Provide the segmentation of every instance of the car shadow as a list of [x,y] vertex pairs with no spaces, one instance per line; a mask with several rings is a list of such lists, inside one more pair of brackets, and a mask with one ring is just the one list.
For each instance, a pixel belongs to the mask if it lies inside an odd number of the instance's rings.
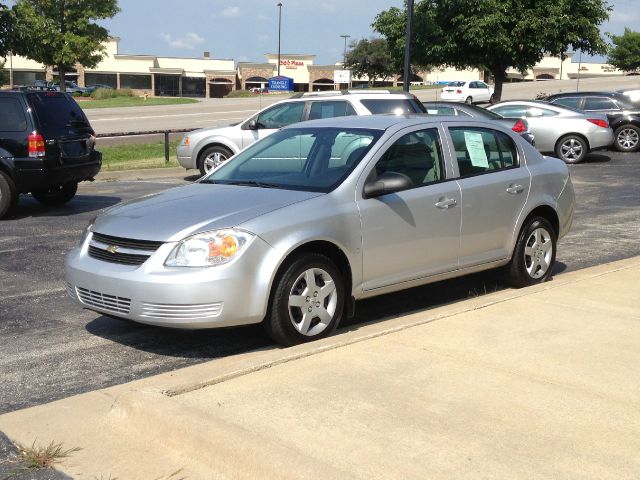
[[24,194],[19,197],[18,203],[12,210],[3,220],[17,220],[30,217],[63,217],[100,210],[118,203],[123,199],[120,197],[112,196],[76,195],[72,200],[65,204],[57,206],[50,206],[44,205],[34,199],[31,195]]
[[199,174],[196,175],[189,175],[185,177],[184,178],[185,181],[188,181],[193,182],[201,178],[203,176]]
[[610,156],[602,153],[590,153],[586,155],[585,156],[581,163],[607,163],[611,161],[611,160]]

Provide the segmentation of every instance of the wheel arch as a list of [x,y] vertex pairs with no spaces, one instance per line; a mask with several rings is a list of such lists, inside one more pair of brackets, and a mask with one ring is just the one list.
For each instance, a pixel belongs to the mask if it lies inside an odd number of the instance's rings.
[[559,217],[555,209],[549,205],[543,204],[534,208],[525,216],[523,221],[520,225],[514,242],[514,246],[522,230],[529,220],[535,217],[541,217],[545,219],[550,223],[554,230],[555,235],[557,240],[560,234],[560,222]]
[[210,147],[217,146],[223,147],[231,151],[234,156],[240,150],[235,144],[235,143],[224,137],[207,137],[199,142],[197,146],[193,152],[193,157],[194,163],[197,167],[201,155],[204,150]]
[[587,137],[583,134],[576,132],[567,132],[563,134],[557,139],[557,140],[554,145],[554,153],[556,152],[559,144],[561,140],[568,136],[575,136],[581,138],[585,143],[587,147],[587,152],[588,154],[591,150],[590,144]]

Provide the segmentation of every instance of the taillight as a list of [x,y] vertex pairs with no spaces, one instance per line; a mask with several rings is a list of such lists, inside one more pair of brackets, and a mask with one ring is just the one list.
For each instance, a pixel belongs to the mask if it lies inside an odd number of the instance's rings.
[[462,94],[462,90],[461,89],[457,89],[459,90],[456,90],[457,95],[458,94]]
[[517,121],[512,128],[513,131],[517,133],[522,133],[527,131],[527,127],[523,121],[519,119]]
[[43,136],[36,131],[32,131],[28,136],[28,151],[29,157],[41,157],[45,156],[45,146]]
[[592,123],[600,127],[604,128],[608,128],[609,126],[608,122],[606,120],[589,118],[587,120]]

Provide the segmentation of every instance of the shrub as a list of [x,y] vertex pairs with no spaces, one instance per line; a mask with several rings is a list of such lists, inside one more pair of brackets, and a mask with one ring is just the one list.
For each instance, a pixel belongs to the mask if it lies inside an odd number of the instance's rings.
[[126,97],[133,96],[133,91],[130,89],[122,89],[118,90],[114,89],[105,89],[99,88],[94,91],[91,95],[92,98],[96,100],[100,100],[104,99],[120,97]]

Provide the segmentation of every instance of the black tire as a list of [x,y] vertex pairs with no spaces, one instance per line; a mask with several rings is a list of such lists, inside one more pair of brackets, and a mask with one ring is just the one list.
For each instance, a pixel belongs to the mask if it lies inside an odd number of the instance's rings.
[[[523,287],[533,285],[547,281],[551,276],[555,260],[557,245],[556,233],[550,223],[544,217],[535,217],[526,221],[521,230],[510,262],[506,269],[507,279],[512,286]],[[540,237],[545,241],[539,243],[535,233],[540,233]],[[546,265],[546,270],[543,264],[534,264],[543,260]]]
[[12,179],[2,171],[0,171],[0,219],[7,215],[17,202],[18,196],[16,187]]
[[588,145],[585,139],[579,135],[569,134],[560,138],[556,144],[555,149],[556,156],[568,164],[575,164],[581,162],[589,151]]
[[[284,268],[282,273],[275,281],[269,307],[269,311],[265,320],[265,328],[270,337],[276,342],[284,346],[290,346],[323,338],[333,333],[338,325],[343,315],[345,294],[344,283],[341,272],[331,260],[323,255],[315,253],[306,253],[292,259]],[[304,277],[309,270],[313,273],[315,285],[319,290],[307,292],[308,285]],[[322,287],[330,284],[326,280],[333,280],[334,291],[322,299]],[[298,297],[303,306],[290,305],[290,298]],[[324,320],[318,315],[325,313]],[[314,298],[320,300],[315,303]]]
[[473,100],[471,96],[469,96],[465,99],[465,103],[468,104],[472,104],[473,102]]
[[[227,148],[222,146],[211,146],[204,149],[200,154],[198,158],[198,167],[202,175],[204,175],[209,172],[212,168],[217,166],[228,159],[233,155],[233,152]],[[218,160],[210,158],[217,154],[219,155]]]
[[31,192],[34,198],[44,205],[54,206],[63,204],[71,200],[76,195],[78,184],[74,182],[56,186],[53,186],[47,189],[38,190],[34,190]]
[[617,128],[614,133],[614,137],[615,139],[614,144],[617,150],[623,152],[634,152],[640,150],[640,127],[630,124],[626,124]]

